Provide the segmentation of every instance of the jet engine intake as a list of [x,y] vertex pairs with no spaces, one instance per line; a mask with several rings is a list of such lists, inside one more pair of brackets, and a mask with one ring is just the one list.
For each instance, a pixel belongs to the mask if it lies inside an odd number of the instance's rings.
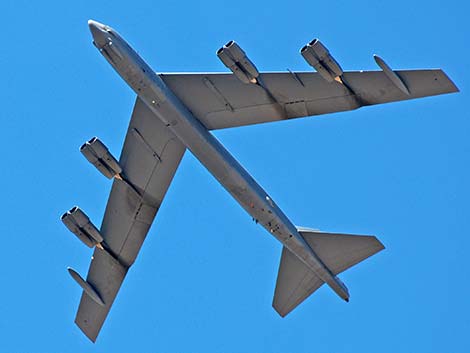
[[239,80],[246,84],[251,83],[257,83],[257,77],[259,76],[259,72],[255,66],[246,55],[246,54],[234,40],[230,41],[217,51],[217,55],[224,65],[232,71]]
[[74,205],[74,207],[62,215],[61,219],[65,226],[74,234],[86,245],[91,248],[95,246],[101,247],[99,243],[103,242],[103,238],[98,230],[90,220],[88,216],[78,207]]
[[90,163],[94,165],[101,173],[109,179],[119,175],[122,171],[122,169],[117,161],[114,156],[110,153],[108,149],[97,137],[94,137],[85,143],[80,147],[80,151]]
[[344,73],[340,66],[337,62],[331,55],[328,50],[318,39],[314,39],[302,48],[300,52],[309,65],[313,67],[326,81],[331,82],[336,81],[341,82],[340,76]]

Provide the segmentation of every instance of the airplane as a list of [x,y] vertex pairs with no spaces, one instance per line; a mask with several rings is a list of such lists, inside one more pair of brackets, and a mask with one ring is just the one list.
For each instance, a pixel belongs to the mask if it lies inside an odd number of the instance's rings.
[[325,283],[343,300],[348,301],[350,296],[346,286],[337,275],[385,248],[375,236],[328,233],[313,229],[295,226],[274,201],[212,134],[211,130],[297,118],[355,109],[365,106],[455,92],[459,90],[441,69],[393,71],[380,56],[373,56],[381,71],[344,71],[319,39],[314,39],[301,49],[300,54],[316,72],[260,72],[237,43],[232,40],[217,51],[217,56],[232,73],[156,73],[113,28],[89,19],[88,23],[94,45],[137,96],[121,155],[118,161],[96,136],[83,144],[79,150],[101,173],[113,182],[101,227],[97,228],[80,208],[74,207],[62,215],[61,220],[69,230],[94,251],[86,280],[71,268],[67,268],[70,274],[83,290],[75,322],[91,341],[95,342],[125,277],[137,256],[185,151],[189,150],[195,156],[256,222],[283,244],[273,302],[274,308],[283,318]]

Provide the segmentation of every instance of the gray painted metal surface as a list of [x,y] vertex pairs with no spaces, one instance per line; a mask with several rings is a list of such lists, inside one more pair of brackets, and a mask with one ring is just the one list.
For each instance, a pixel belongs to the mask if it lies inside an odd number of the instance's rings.
[[[324,264],[331,272],[335,276],[385,248],[375,236],[368,236],[328,233],[318,231],[307,228],[298,228],[298,231],[313,251],[318,254]],[[324,283],[319,277],[300,261],[296,255],[284,247],[282,252],[280,264],[273,303],[273,307],[280,315],[284,317]]]
[[[410,89],[410,96],[404,93],[394,85],[383,71],[366,71],[344,72],[342,77],[354,93],[342,84],[335,81],[328,83],[318,73],[306,72],[296,72],[295,76],[288,72],[261,73],[260,77],[276,98],[274,103],[263,89],[256,85],[242,84],[233,74],[217,73],[164,73],[159,75],[166,84],[209,130],[262,123],[356,109],[360,107],[455,92],[457,88],[441,69],[427,69],[425,70],[395,70]],[[204,79],[208,79],[219,94],[219,98],[213,91],[204,84]]]
[[[255,220],[284,245],[283,258],[274,303],[275,308],[281,315],[285,315],[322,284],[327,283],[344,301],[349,299],[348,290],[335,274],[384,248],[375,237],[333,235],[297,229],[266,192],[208,130],[354,109],[366,105],[452,92],[458,90],[441,70],[403,71],[400,76],[410,90],[409,97],[396,87],[383,72],[345,72],[329,83],[317,73],[262,73],[245,84],[234,75],[208,73],[194,74],[156,74],[130,46],[112,28],[90,20],[89,25],[96,47],[138,96],[119,162],[120,179],[115,178],[100,232],[103,238],[102,249],[96,248],[86,281],[97,293],[105,305],[101,306],[84,291],[75,322],[91,340],[95,341],[129,267],[133,264],[186,148],[203,164],[235,199]],[[246,53],[242,52],[242,59],[231,55],[232,59],[242,60]],[[295,287],[301,289],[292,296],[292,291]],[[357,255],[351,257],[351,251]],[[301,283],[307,277],[307,283]]]
[[377,55],[373,55],[374,59],[378,65],[379,66],[394,85],[407,95],[411,95],[407,87],[403,81],[387,64],[382,58]]
[[125,140],[119,163],[122,168],[121,179],[114,179],[100,232],[104,240],[102,245],[105,250],[95,249],[87,277],[87,281],[93,283],[93,287],[100,293],[106,305],[102,307],[97,305],[83,293],[75,322],[91,340],[95,340],[118,291],[128,269],[134,262],[184,153],[185,148],[165,126],[147,107],[141,100],[137,98]]
[[105,304],[98,293],[96,291],[93,287],[78,274],[74,269],[69,267],[68,271],[71,276],[79,285],[92,300],[96,303],[101,306],[105,306]]

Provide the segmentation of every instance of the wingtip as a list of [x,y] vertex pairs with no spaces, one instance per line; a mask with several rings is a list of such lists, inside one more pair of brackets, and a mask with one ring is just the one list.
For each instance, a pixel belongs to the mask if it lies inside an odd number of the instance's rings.
[[75,323],[77,326],[81,331],[93,344],[96,343],[97,337],[99,335],[95,334],[97,335],[90,334],[90,332],[87,332],[84,327],[81,326],[81,322],[78,321],[78,319],[75,319]]
[[448,81],[449,83],[448,88],[449,86],[449,90],[446,92],[444,93],[456,93],[460,92],[460,90],[450,77],[447,74],[443,69],[437,69],[441,71],[441,72]]
[[284,311],[279,309],[273,301],[272,306],[273,308],[276,312],[281,318],[283,318],[289,313],[287,313]]
[[378,248],[377,252],[384,250],[385,248],[384,244],[380,241],[378,237],[374,235],[373,237],[377,243],[377,248]]

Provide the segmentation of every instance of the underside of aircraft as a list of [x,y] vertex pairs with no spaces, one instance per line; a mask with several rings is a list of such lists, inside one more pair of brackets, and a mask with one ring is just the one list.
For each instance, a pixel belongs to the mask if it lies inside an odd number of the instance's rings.
[[83,290],[75,322],[90,340],[95,341],[126,275],[136,258],[167,191],[184,153],[188,149],[255,220],[283,244],[281,259],[272,307],[284,317],[325,282],[342,300],[349,301],[349,292],[337,275],[385,248],[375,236],[335,234],[295,226],[266,192],[219,142],[210,131],[214,130],[351,110],[366,106],[456,92],[457,88],[441,69],[412,70],[392,70],[381,57],[374,56],[380,71],[344,71],[321,42],[316,38],[299,51],[306,61],[317,72],[260,72],[236,42],[230,41],[217,52],[217,56],[232,73],[155,73],[115,30],[108,26],[90,20],[89,25],[95,45],[99,51],[136,94],[137,98],[119,159],[115,158],[101,141],[95,137],[83,144],[79,150],[105,177],[114,179],[101,227],[97,228],[80,208],[74,207],[62,215],[62,222],[87,246],[95,249],[86,279],[69,267],[69,272]]

